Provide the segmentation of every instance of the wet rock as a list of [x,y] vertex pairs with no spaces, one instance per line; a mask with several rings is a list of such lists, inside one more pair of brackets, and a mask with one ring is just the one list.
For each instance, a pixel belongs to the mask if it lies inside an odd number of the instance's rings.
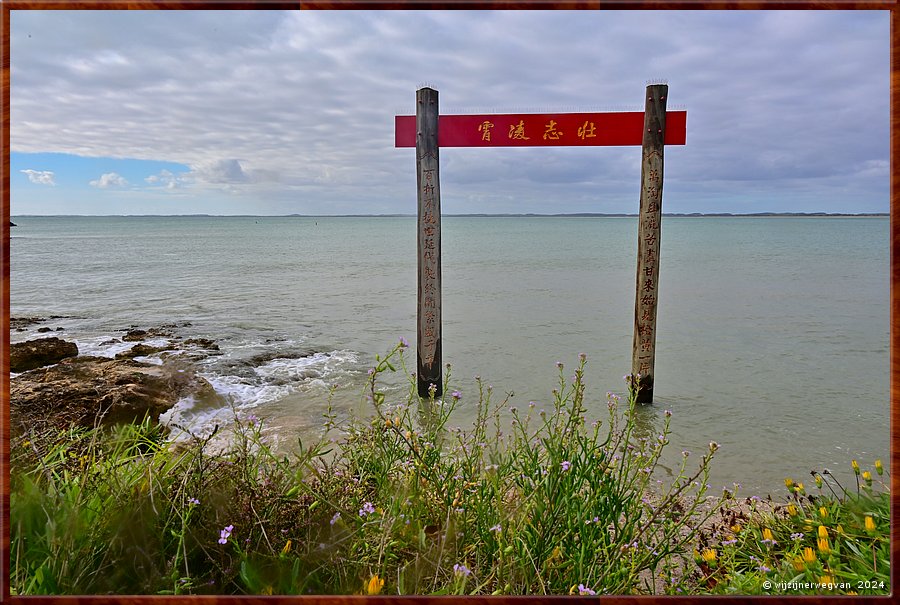
[[153,421],[158,421],[159,415],[184,397],[191,396],[208,405],[221,404],[221,400],[207,380],[196,375],[188,364],[173,362],[159,366],[126,359],[114,359],[87,356],[67,359],[52,367],[31,370],[12,379],[10,389],[10,415],[13,425],[20,430],[41,425],[64,426],[126,423],[140,421],[148,414]]
[[47,318],[38,317],[26,317],[10,318],[10,328],[19,331],[23,331],[26,327],[47,321]]
[[46,333],[51,331],[51,328],[47,327],[40,327],[42,328],[38,328],[37,332],[40,333]]
[[129,359],[140,356],[147,356],[162,352],[162,351],[169,350],[169,347],[155,347],[140,343],[135,345],[127,351],[119,353],[114,357],[117,359]]
[[114,338],[113,338],[100,343],[100,346],[106,346],[116,344],[120,344],[122,341],[118,339]]
[[204,338],[190,338],[185,340],[183,344],[186,345],[193,345],[202,348],[218,351],[219,347],[213,340]]
[[23,372],[44,366],[54,364],[66,358],[78,356],[77,344],[54,337],[48,337],[10,345],[10,372]]
[[270,351],[256,355],[250,358],[247,363],[253,366],[263,365],[276,359],[301,359],[310,357],[316,354],[316,351],[312,350],[302,350],[300,351]]
[[149,334],[146,330],[138,329],[131,329],[123,336],[122,340],[128,342],[142,341],[142,340],[146,339]]

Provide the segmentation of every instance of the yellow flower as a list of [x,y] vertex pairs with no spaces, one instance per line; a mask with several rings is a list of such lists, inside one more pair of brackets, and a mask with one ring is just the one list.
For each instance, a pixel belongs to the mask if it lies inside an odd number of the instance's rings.
[[31,445],[31,443],[29,440],[25,440],[22,445],[23,447],[27,447]]
[[270,584],[261,590],[261,594],[264,595],[272,595],[273,593],[273,588]]
[[883,468],[882,463],[880,459],[876,460],[875,461],[875,466],[876,472],[880,475],[884,474],[883,473]]
[[876,528],[873,517],[869,515],[865,515],[865,527],[866,531],[870,532],[874,532]]
[[695,561],[699,562],[702,558],[700,553],[696,548],[693,553]]
[[823,485],[823,480],[821,476],[822,475],[816,474],[814,478],[815,479],[815,483],[817,488],[821,489]]
[[795,571],[799,572],[804,571],[805,567],[803,559],[799,557],[795,557],[792,561],[792,565]]
[[291,550],[292,542],[289,538],[286,543],[281,552],[282,556],[288,553]]
[[392,421],[389,417],[385,420],[385,424],[386,428],[391,428],[393,425]]
[[819,508],[819,511],[820,515],[823,519],[827,517],[828,513],[827,509],[824,506]]
[[843,535],[844,535],[844,530],[842,526],[843,525],[838,524],[836,528],[837,533]]
[[851,461],[851,465],[855,474],[858,475],[860,474],[860,468],[857,461],[855,459]]
[[828,532],[826,527],[821,525],[818,528],[818,534],[819,538],[827,538],[828,536]]
[[764,528],[763,531],[763,536],[764,540],[770,541],[774,541],[774,537],[770,529],[768,528]]
[[378,574],[373,575],[366,586],[366,594],[371,595],[376,595],[380,593],[384,585],[384,580],[379,578]]
[[790,478],[785,478],[784,482],[787,488],[790,490],[794,484],[793,480]]
[[796,516],[798,514],[798,510],[794,504],[790,504],[789,506],[788,504],[787,510],[788,514],[792,517]]
[[834,583],[834,579],[832,576],[828,575],[823,575],[825,576],[821,576],[819,580],[820,584],[832,584]]
[[711,549],[707,548],[702,552],[701,556],[702,560],[709,564],[715,563],[717,556],[717,552],[715,549]]
[[806,547],[803,552],[803,561],[808,564],[812,564],[816,561],[816,557],[815,553],[811,547]]
[[827,538],[819,538],[817,542],[818,550],[824,554],[828,554],[830,551],[830,547]]
[[730,527],[731,531],[738,533],[740,532],[742,528],[740,524],[737,524]]
[[870,471],[865,471],[863,472],[862,473],[862,477],[865,481],[867,485],[871,485],[872,481],[872,477]]
[[794,488],[795,493],[803,494],[804,492],[804,487],[803,483],[797,483]]

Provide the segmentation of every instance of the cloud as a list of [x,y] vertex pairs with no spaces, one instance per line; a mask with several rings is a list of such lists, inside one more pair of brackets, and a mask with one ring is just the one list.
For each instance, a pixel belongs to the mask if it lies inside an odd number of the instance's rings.
[[30,182],[44,185],[55,186],[54,177],[54,172],[50,171],[38,171],[29,169],[19,171],[26,174]]
[[[723,198],[746,196],[747,183],[761,184],[758,199],[780,194],[786,179],[800,178],[823,197],[854,199],[828,178],[858,166],[857,175],[879,189],[884,209],[889,208],[888,177],[883,168],[889,157],[890,14],[883,11],[313,11],[82,12],[21,11],[11,17],[11,150],[175,162],[192,167],[189,173],[144,179],[153,187],[222,190],[226,185],[250,199],[264,187],[285,199],[310,201],[320,213],[347,199],[358,199],[363,212],[371,195],[396,200],[397,211],[408,211],[414,151],[393,148],[393,115],[415,113],[415,89],[426,81],[439,90],[441,113],[540,111],[642,110],[645,81],[664,76],[670,85],[670,107],[688,109],[687,146],[666,150],[667,176],[698,185],[715,181]],[[635,147],[560,150],[442,150],[442,177],[447,201],[491,196],[505,186],[523,211],[560,210],[588,184],[620,211],[633,211],[641,151]],[[683,194],[673,207],[690,212],[691,196]],[[468,208],[491,213],[492,206]]]
[[94,187],[104,189],[112,187],[124,187],[128,185],[128,181],[126,179],[114,172],[104,174],[97,180],[92,180],[89,184]]
[[191,171],[188,176],[194,180],[206,183],[217,184],[226,184],[230,185],[247,183],[251,182],[251,178],[244,171],[239,161],[235,159],[222,159],[217,160],[201,162],[193,166]]
[[164,169],[158,174],[149,176],[144,180],[151,185],[159,185],[163,186],[167,189],[174,189],[180,186],[181,179],[169,170]]

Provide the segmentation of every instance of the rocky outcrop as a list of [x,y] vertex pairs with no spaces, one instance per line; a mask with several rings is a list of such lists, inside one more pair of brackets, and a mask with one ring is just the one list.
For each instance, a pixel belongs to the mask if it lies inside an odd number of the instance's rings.
[[10,345],[10,371],[17,373],[53,364],[70,357],[78,356],[77,344],[53,337],[27,341]]
[[12,379],[10,390],[10,415],[13,426],[20,430],[48,425],[60,427],[73,425],[89,426],[140,421],[147,415],[158,422],[159,414],[169,409],[179,400],[188,396],[212,404],[220,399],[208,382],[194,373],[190,366],[174,362],[161,365],[152,365],[128,359],[113,359],[98,357],[77,357],[63,360],[55,366],[31,370]]

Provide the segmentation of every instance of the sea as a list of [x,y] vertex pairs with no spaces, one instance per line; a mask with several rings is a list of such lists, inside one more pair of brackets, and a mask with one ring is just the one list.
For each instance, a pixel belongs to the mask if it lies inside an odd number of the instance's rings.
[[[320,435],[329,403],[341,422],[371,414],[365,395],[368,368],[405,338],[404,366],[384,377],[388,404],[405,402],[416,363],[416,217],[13,216],[10,245],[10,317],[54,317],[10,334],[12,343],[45,336],[40,326],[78,345],[80,353],[111,357],[135,345],[120,340],[127,330],[158,328],[180,338],[212,338],[220,349],[190,363],[224,397],[219,405],[182,400],[161,419],[200,435],[238,415],[258,416],[279,448],[289,449]],[[827,469],[852,485],[851,459],[868,469],[877,458],[889,463],[889,217],[664,217],[661,225],[654,402],[637,410],[646,432],[662,431],[666,410],[671,411],[671,435],[660,468],[672,474],[685,450],[697,461],[713,440],[719,444],[708,483],[714,491],[740,483],[739,495],[783,494],[785,476],[812,485],[810,471]],[[450,389],[462,393],[451,422],[465,429],[473,420],[479,379],[495,400],[524,411],[550,408],[561,375],[568,382],[583,352],[589,419],[606,420],[608,393],[626,395],[633,337],[637,240],[637,217],[444,216],[442,222],[443,362],[450,365]],[[162,364],[165,352],[138,359]],[[146,343],[164,346],[172,340],[153,336]]]

